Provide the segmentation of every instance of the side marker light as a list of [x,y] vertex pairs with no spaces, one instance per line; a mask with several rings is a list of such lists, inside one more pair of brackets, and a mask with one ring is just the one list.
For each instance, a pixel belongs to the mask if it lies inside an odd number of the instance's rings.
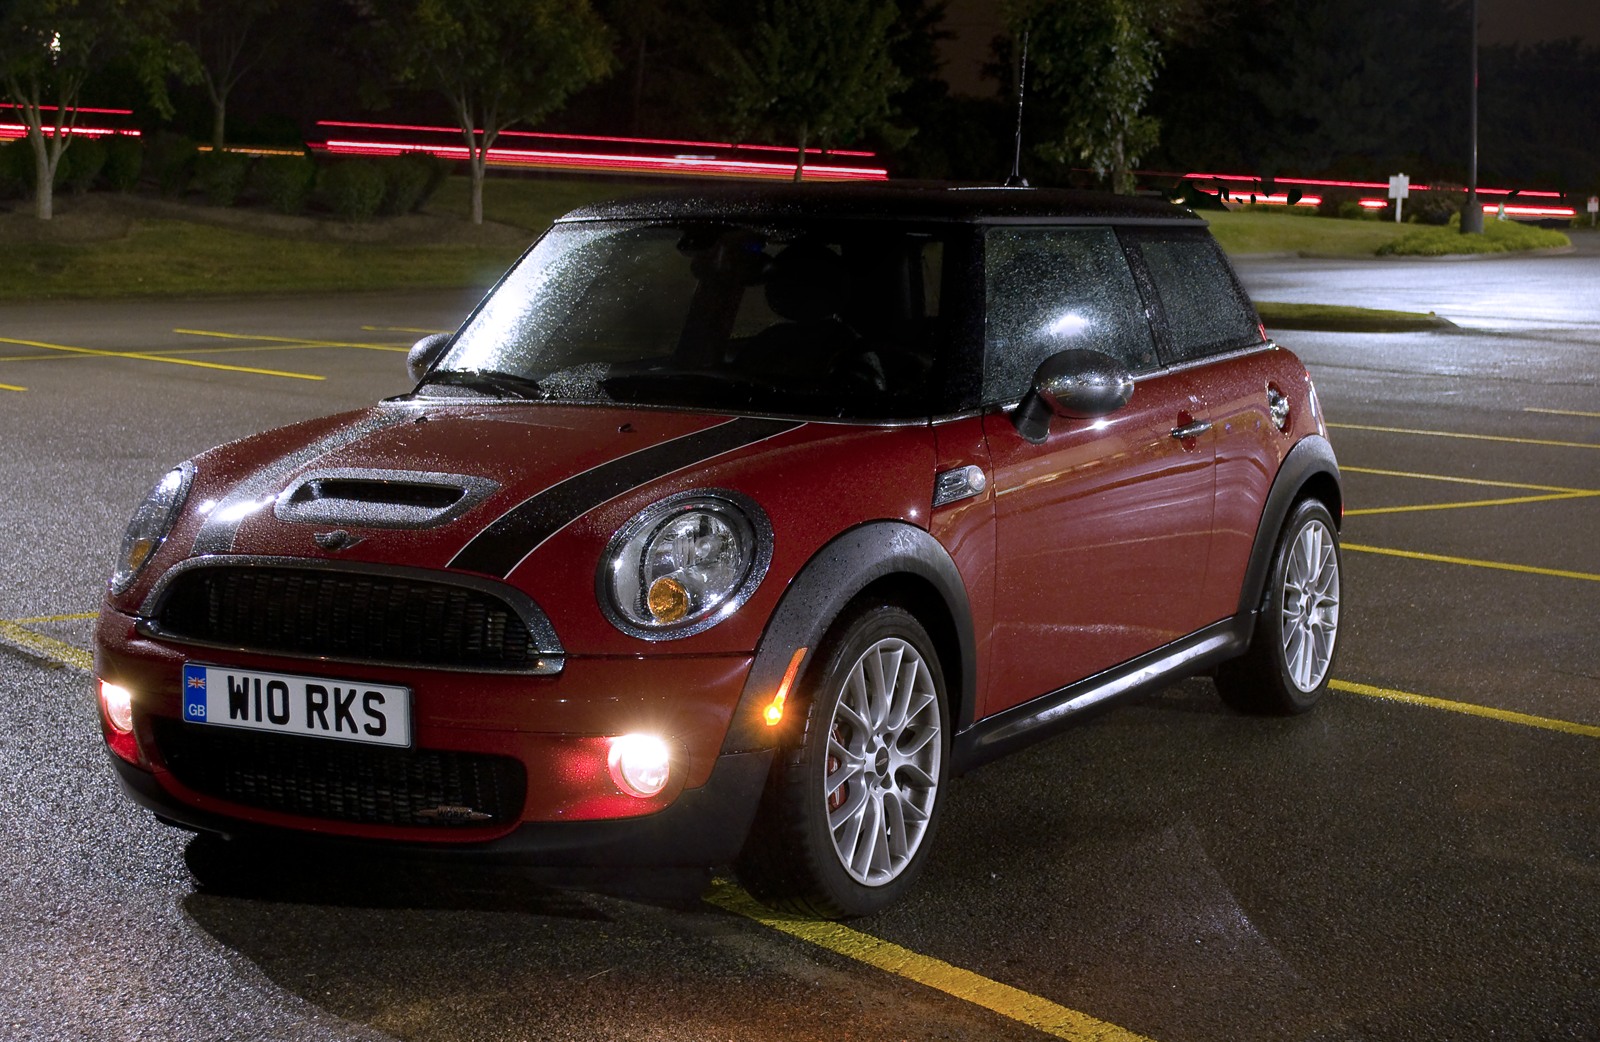
[[763,718],[767,726],[775,727],[782,721],[787,697],[797,677],[800,666],[808,649],[803,646],[794,652],[783,678],[773,698],[763,712]]

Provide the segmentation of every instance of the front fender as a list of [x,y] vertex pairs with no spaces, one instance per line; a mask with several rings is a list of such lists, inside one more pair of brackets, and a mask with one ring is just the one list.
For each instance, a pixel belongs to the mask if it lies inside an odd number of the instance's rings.
[[956,670],[946,669],[946,676],[959,681],[959,689],[951,692],[961,726],[970,721],[976,685],[975,641],[968,595],[956,565],[942,545],[924,529],[899,521],[875,521],[850,529],[829,542],[812,557],[790,583],[769,620],[723,746],[723,754],[773,747],[783,738],[783,728],[767,726],[762,712],[776,693],[796,649],[807,648],[813,654],[831,626],[849,604],[876,582],[901,580],[948,618],[923,620],[938,645],[941,634],[953,640],[954,647],[939,647],[942,661],[959,663]]

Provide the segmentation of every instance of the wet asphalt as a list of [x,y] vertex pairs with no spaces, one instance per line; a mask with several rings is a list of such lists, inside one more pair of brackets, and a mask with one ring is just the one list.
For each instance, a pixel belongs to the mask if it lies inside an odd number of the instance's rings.
[[[1225,711],[1207,679],[1190,680],[958,780],[952,788],[931,864],[910,900],[853,928],[1056,1004],[1157,1042],[1595,1039],[1600,1033],[1600,500],[1600,427],[1600,240],[1582,234],[1572,255],[1458,262],[1244,260],[1240,274],[1256,297],[1436,311],[1456,328],[1398,336],[1274,331],[1314,372],[1347,481],[1345,613],[1335,692],[1304,718],[1261,720]],[[119,796],[102,756],[86,672],[15,650],[15,630],[0,634],[0,1038],[17,1040],[1016,1039],[1049,1037],[1025,1023],[702,902],[703,877],[637,879],[593,893],[513,870],[330,860],[291,854],[240,863],[215,845],[163,826]],[[0,621],[79,649],[128,512],[169,465],[219,441],[405,390],[402,347],[427,330],[453,327],[472,302],[460,293],[0,307],[0,386],[0,462]],[[276,371],[277,375],[173,364],[171,358]],[[1425,696],[1427,704],[1373,697],[1372,691]]]

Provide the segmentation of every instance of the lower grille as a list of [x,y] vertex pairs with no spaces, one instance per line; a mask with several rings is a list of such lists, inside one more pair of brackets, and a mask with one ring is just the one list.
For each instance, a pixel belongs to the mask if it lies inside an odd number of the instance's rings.
[[509,757],[436,750],[393,749],[336,741],[280,736],[158,720],[155,729],[157,743],[170,770],[185,786],[209,796],[252,807],[301,816],[354,823],[417,827],[482,827],[515,820],[523,809],[527,775],[520,761]]

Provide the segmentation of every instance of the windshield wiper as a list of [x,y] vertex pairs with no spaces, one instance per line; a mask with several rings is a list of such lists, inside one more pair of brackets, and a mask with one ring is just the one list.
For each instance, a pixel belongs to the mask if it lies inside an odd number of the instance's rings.
[[542,398],[544,393],[537,380],[531,377],[497,370],[473,369],[469,370],[441,370],[430,373],[424,383],[459,386],[495,394],[524,398]]

